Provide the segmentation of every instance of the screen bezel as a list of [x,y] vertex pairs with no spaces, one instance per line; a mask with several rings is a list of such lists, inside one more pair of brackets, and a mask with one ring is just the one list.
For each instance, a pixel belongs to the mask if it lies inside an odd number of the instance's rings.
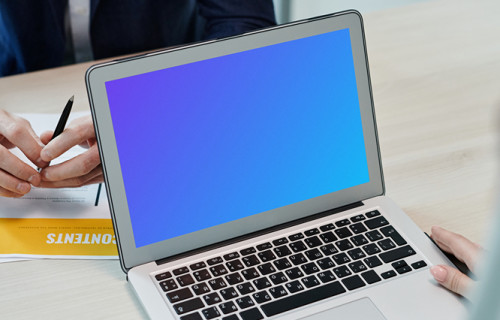
[[[109,204],[115,230],[121,265],[125,273],[134,266],[180,254],[202,247],[247,234],[384,194],[384,186],[369,73],[364,34],[361,15],[356,11],[350,10],[334,14],[313,18],[247,33],[242,35],[184,46],[93,66],[86,72],[86,84],[105,178]],[[137,248],[135,244],[111,117],[105,86],[105,82],[131,76],[271,45],[347,28],[350,33],[354,65],[370,181],[366,183],[287,206],[268,211],[188,234]]]

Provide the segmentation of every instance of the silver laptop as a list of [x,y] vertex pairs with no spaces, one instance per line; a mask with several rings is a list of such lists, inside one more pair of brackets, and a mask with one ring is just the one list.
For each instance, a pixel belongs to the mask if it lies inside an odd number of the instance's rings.
[[433,281],[428,269],[432,264],[451,264],[403,211],[384,195],[384,186],[361,15],[355,11],[347,11],[248,33],[243,35],[185,46],[94,66],[87,71],[86,79],[122,268],[149,316],[155,319],[264,319],[455,319],[466,310],[460,298],[448,292]]

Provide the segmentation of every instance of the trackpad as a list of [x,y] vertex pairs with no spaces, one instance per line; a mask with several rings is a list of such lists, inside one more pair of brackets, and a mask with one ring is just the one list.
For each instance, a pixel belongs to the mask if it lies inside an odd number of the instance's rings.
[[373,320],[387,320],[369,298],[362,298],[362,299],[347,303],[340,306],[317,313],[300,319],[314,320],[333,319],[341,319],[364,320],[368,319]]

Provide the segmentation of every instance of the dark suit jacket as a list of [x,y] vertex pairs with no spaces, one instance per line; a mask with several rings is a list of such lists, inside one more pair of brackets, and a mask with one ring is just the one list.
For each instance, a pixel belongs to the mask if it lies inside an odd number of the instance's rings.
[[[176,45],[206,39],[224,37],[275,24],[273,5],[271,0],[91,0],[90,35],[94,57],[98,59]],[[64,23],[64,16],[68,0],[0,0],[0,76],[14,74],[59,66],[63,63],[66,41]]]

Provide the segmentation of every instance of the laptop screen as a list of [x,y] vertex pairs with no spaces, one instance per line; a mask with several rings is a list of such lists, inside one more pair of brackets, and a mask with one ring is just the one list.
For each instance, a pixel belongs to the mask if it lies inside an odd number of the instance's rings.
[[349,28],[318,35],[106,82],[106,88],[136,248],[144,246],[314,198],[369,182],[369,176],[350,38]]

